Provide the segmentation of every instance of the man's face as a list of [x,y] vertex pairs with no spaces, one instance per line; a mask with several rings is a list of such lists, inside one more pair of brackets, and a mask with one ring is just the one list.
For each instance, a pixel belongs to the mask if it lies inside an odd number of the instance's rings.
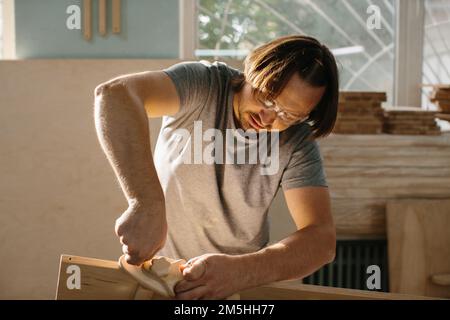
[[[283,131],[293,124],[278,117],[276,112],[272,109],[265,107],[264,103],[252,95],[250,84],[246,83],[239,93],[235,95],[233,103],[235,116],[239,122],[241,128],[245,130],[252,129],[257,131],[262,130],[276,130]],[[306,118],[309,114],[320,101],[325,91],[325,87],[313,87],[303,81],[296,72],[289,80],[282,92],[274,101],[277,106],[284,111],[299,118]]]

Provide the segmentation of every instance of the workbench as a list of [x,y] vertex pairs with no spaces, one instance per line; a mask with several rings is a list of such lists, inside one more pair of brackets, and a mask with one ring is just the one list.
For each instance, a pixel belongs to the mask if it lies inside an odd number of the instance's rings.
[[[163,297],[155,295],[151,292],[140,287],[135,280],[119,267],[117,261],[95,259],[91,258],[67,255],[61,255],[56,297],[57,300],[104,300],[163,299]],[[302,284],[297,281],[283,281],[246,290],[239,293],[241,300],[359,300],[410,300],[431,299],[426,297],[390,293],[376,292],[309,285]],[[68,289],[67,280],[72,274],[71,270],[78,269],[81,281],[79,288]]]

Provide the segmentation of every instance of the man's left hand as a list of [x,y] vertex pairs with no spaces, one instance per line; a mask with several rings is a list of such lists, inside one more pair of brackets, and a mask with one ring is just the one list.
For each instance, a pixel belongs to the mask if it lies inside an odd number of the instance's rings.
[[239,257],[223,254],[207,254],[190,259],[183,267],[183,275],[184,279],[179,282],[175,287],[176,299],[185,300],[214,299],[224,299],[245,288],[245,274],[240,271],[241,267]]

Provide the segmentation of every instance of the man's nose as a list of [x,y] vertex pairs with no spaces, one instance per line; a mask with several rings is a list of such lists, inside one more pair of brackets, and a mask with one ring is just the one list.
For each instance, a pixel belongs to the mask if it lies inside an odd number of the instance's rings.
[[263,109],[259,112],[259,116],[261,120],[262,125],[264,126],[268,126],[272,124],[274,124],[273,123],[277,117],[277,113],[273,110]]

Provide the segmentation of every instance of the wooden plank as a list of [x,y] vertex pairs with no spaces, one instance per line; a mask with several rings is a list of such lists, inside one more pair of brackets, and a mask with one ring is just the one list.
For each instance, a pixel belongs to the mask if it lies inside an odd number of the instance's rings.
[[107,5],[106,0],[99,0],[98,4],[99,26],[98,24],[99,34],[104,37],[105,35],[106,37],[107,31],[107,19],[106,15],[107,11]]
[[446,134],[438,137],[414,136],[400,136],[383,134],[377,135],[356,135],[332,134],[324,140],[319,140],[320,148],[333,147],[357,147],[361,146],[366,148],[371,147],[425,147],[430,146],[450,148],[450,134]]
[[355,100],[352,100],[348,101],[340,101],[338,104],[338,112],[353,111],[361,110],[362,109],[369,111],[374,112],[382,111],[382,103],[379,101],[373,101]]
[[92,0],[84,0],[83,3],[83,22],[84,20],[83,28],[83,32],[85,40],[90,41],[92,37]]
[[438,118],[442,120],[449,121],[450,123],[450,113],[447,114],[443,113],[439,113],[435,116]]
[[384,101],[386,101],[387,97],[385,92],[373,92],[353,91],[343,91],[339,93],[339,101],[341,102],[345,101],[360,100]]
[[[440,155],[432,157],[424,153],[422,154],[417,154],[413,156],[395,156],[385,157],[381,154],[374,156],[360,154],[352,157],[336,156],[332,154],[328,154],[324,156],[324,163],[326,167],[332,166],[363,167],[368,167],[368,168],[389,166],[390,167],[402,167],[406,164],[411,164],[411,159],[414,159],[414,163],[417,168],[442,167],[450,167],[450,159]],[[322,149],[323,152],[326,149]]]
[[413,187],[407,188],[390,188],[392,187],[378,188],[330,188],[330,193],[332,198],[340,199],[341,198],[368,199],[386,198],[389,199],[409,199],[413,198],[432,199],[450,199],[450,186],[443,188],[417,189]]
[[405,293],[430,296],[450,298],[450,286],[436,284],[431,281],[432,275],[450,274],[450,200],[433,201],[413,200],[387,202],[387,220],[390,288],[392,292]]
[[369,236],[373,238],[385,238],[386,232],[385,211],[386,203],[388,199],[384,198],[376,199],[365,199],[343,198],[340,199],[332,198],[332,212],[336,228],[337,235],[340,237],[345,237],[357,235],[362,236]]
[[[66,255],[61,256],[59,279],[58,277],[57,299],[133,299],[137,295],[142,296],[142,292],[139,291],[136,282],[129,276],[119,269],[116,261],[111,261]],[[296,281],[284,281],[246,290],[240,293],[242,300],[255,299],[259,300],[272,299],[321,299],[325,300],[346,299],[366,299],[370,300],[374,299],[393,300],[416,299],[426,299],[426,297],[422,297],[398,294],[375,292],[308,285],[304,285]],[[68,266],[76,266],[80,268],[81,272],[81,286],[80,290],[75,289],[71,290],[67,289],[66,283],[68,275],[66,272]],[[149,296],[144,294],[144,298]]]
[[439,112],[446,113],[450,113],[450,101],[448,104],[438,103],[438,106],[440,110],[439,111]]
[[115,34],[119,34],[121,31],[121,0],[112,0],[112,32]]
[[450,100],[450,92],[447,90],[439,89],[441,90],[433,91],[430,97],[430,101],[448,100]]
[[385,157],[383,158],[400,157],[407,157],[409,158],[425,154],[430,157],[444,157],[450,160],[450,148],[434,147],[435,146],[429,147],[403,148],[381,147],[375,146],[377,147],[369,147],[365,148],[357,147],[339,148],[341,147],[325,147],[321,149],[322,155],[326,157],[328,156],[344,158],[352,158],[356,156],[363,156],[368,158]]
[[240,293],[241,297],[241,300],[418,300],[431,299],[428,297],[423,297],[412,295],[407,295],[390,293],[376,292],[372,292],[360,290],[349,289],[329,287],[312,285],[300,284],[296,281],[287,281],[245,290]]
[[368,178],[359,176],[338,177],[330,177],[328,181],[330,188],[356,188],[360,187],[367,188],[415,188],[419,189],[434,188],[450,188],[450,177],[424,177],[406,176],[402,177],[396,176],[383,176]]
[[426,115],[428,114],[432,115],[436,113],[436,111],[427,110],[416,107],[398,106],[395,106],[391,107],[385,107],[383,108],[389,116],[391,114],[402,115],[406,114],[411,115],[418,116],[422,114]]
[[414,177],[418,178],[427,177],[439,177],[446,178],[450,177],[450,166],[446,167],[423,167],[419,168],[414,166],[392,167],[354,167],[326,166],[325,170],[327,178],[336,178],[356,176],[362,178],[369,178],[390,177],[393,179],[397,179],[399,177]]
[[[56,299],[61,300],[73,300],[84,299],[88,300],[95,299],[107,300],[126,299],[133,299],[138,287],[137,282],[119,268],[118,263],[114,261],[103,260],[88,258],[66,255],[62,255],[60,263]],[[81,289],[69,289],[67,285],[68,278],[71,274],[67,273],[68,267],[74,265],[80,267],[81,283]]]
[[394,129],[392,130],[386,130],[383,132],[399,135],[420,135],[437,136],[441,134],[440,132],[441,131],[428,129],[424,130],[408,130],[398,129]]

